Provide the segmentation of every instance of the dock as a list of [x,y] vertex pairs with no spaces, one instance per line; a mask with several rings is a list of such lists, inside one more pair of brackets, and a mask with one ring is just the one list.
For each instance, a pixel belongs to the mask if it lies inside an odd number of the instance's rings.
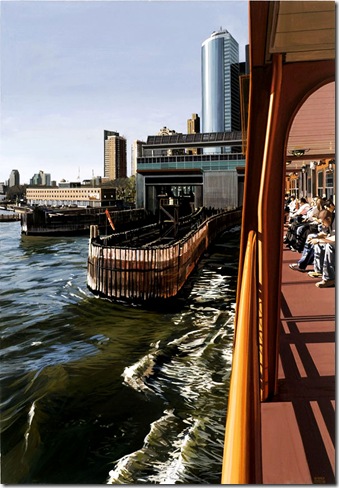
[[240,223],[241,217],[241,210],[219,211],[207,217],[205,209],[201,209],[194,214],[186,216],[182,219],[172,238],[168,235],[168,231],[164,231],[163,223],[153,224],[124,233],[116,233],[109,237],[98,235],[94,225],[91,229],[89,248],[87,274],[87,286],[93,293],[108,299],[117,299],[143,301],[151,301],[155,299],[168,299],[177,295],[207,248],[221,232]]
[[[278,392],[272,401],[261,403],[263,484],[335,484],[335,288],[316,288],[315,283],[320,280],[312,278],[306,273],[291,270],[288,264],[295,263],[301,255],[284,248],[282,270],[282,286],[280,346],[278,380]],[[313,265],[307,270],[312,271]]]

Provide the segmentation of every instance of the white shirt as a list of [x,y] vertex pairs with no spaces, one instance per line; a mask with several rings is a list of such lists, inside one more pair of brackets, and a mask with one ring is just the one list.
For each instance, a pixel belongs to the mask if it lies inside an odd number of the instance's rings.
[[310,205],[308,203],[304,203],[306,204],[301,205],[299,209],[296,211],[295,215],[306,215],[309,209],[310,209]]

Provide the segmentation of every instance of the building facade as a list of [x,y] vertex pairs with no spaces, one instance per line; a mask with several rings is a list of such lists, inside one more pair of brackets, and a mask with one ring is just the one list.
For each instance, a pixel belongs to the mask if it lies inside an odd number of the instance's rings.
[[189,134],[193,134],[200,133],[200,118],[197,113],[193,113],[191,118],[187,120],[187,133]]
[[8,186],[9,188],[20,184],[20,175],[18,170],[14,169],[13,169],[10,174],[8,182]]
[[116,189],[112,187],[83,187],[82,185],[72,184],[68,183],[68,187],[58,187],[48,188],[44,187],[26,188],[26,199],[28,205],[53,206],[68,206],[70,205],[82,207],[93,207],[110,206],[115,204],[116,196]]
[[[187,120],[187,134],[196,134],[200,133],[200,118],[197,113],[193,113],[191,118]],[[188,150],[186,150],[186,153],[191,154],[198,154],[202,151],[196,148],[191,148]]]
[[131,148],[131,176],[135,175],[136,174],[137,162],[137,158],[142,156],[142,145],[146,142],[138,140],[135,140],[132,145]]
[[39,173],[34,174],[34,175],[30,180],[30,185],[34,185],[49,186],[51,185],[51,175],[47,173],[44,173],[44,171],[40,170]]
[[127,178],[127,150],[126,152],[127,142],[124,137],[120,136],[118,132],[116,132],[105,130],[104,133],[104,177],[110,180],[114,180],[118,178]]
[[222,29],[217,32],[213,32],[211,36],[203,42],[201,53],[202,87],[202,132],[206,133],[211,132],[216,132],[237,131],[241,130],[240,109],[239,82],[239,46],[237,42],[227,30]]
[[[158,195],[164,195],[187,198],[188,197],[196,209],[203,206],[224,209],[236,208],[242,205],[244,178],[245,156],[239,150],[242,146],[242,136],[241,131],[234,132],[183,134],[179,133],[168,135],[162,135],[148,136],[147,141],[143,146],[143,154],[137,161],[136,189],[137,193],[137,208],[143,208],[156,214],[158,207]],[[220,149],[218,154],[209,153],[211,146]],[[192,153],[193,148],[198,153]]]

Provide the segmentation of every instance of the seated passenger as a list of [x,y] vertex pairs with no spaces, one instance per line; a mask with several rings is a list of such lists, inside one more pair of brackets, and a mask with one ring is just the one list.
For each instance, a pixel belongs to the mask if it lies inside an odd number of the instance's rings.
[[309,273],[310,276],[315,278],[320,277],[323,279],[321,281],[316,283],[316,287],[322,288],[335,287],[335,235],[333,235],[321,240],[317,239],[314,239],[316,242],[314,249],[314,271]]
[[288,245],[293,252],[297,250],[301,252],[301,241],[304,245],[304,240],[303,243],[301,238],[300,240],[300,244],[297,240],[297,230],[308,217],[312,209],[308,202],[303,196],[300,200],[300,207],[291,214],[288,227],[289,228],[284,239],[284,243]]
[[304,218],[302,223],[298,226],[296,230],[295,243],[295,247],[297,251],[302,252],[306,241],[307,236],[311,233],[317,233],[318,225],[321,221],[319,218],[319,213],[324,209],[325,201],[319,197],[314,199],[309,210]]
[[299,208],[298,208],[292,213],[291,214],[290,218],[290,222],[293,221],[297,220],[301,221],[302,220],[302,216],[306,215],[308,211],[310,208],[310,206],[306,199],[307,198],[301,197],[303,198],[300,198]]
[[289,219],[291,215],[296,209],[297,205],[296,197],[293,194],[292,196],[291,194],[289,203],[287,204],[289,211]]
[[319,240],[324,238],[331,233],[332,229],[333,216],[331,212],[327,210],[322,210],[319,214],[319,218],[321,223],[318,228],[318,233],[309,234],[303,249],[302,255],[298,262],[289,265],[290,268],[301,272],[305,272],[307,266],[313,263],[314,257],[314,246],[315,242]]

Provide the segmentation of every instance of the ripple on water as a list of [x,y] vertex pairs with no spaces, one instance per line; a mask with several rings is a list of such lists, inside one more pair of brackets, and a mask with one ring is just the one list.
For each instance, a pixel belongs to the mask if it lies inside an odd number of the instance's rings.
[[239,235],[231,234],[204,258],[189,280],[187,298],[174,308],[147,309],[139,305],[122,303],[111,303],[93,296],[86,288],[87,239],[20,238],[20,225],[7,224],[0,262],[5,271],[5,285],[0,292],[2,315],[0,330],[2,341],[1,355],[2,429],[2,473],[8,483],[61,484],[138,483],[219,483],[227,392],[231,367],[236,276],[234,265]]

